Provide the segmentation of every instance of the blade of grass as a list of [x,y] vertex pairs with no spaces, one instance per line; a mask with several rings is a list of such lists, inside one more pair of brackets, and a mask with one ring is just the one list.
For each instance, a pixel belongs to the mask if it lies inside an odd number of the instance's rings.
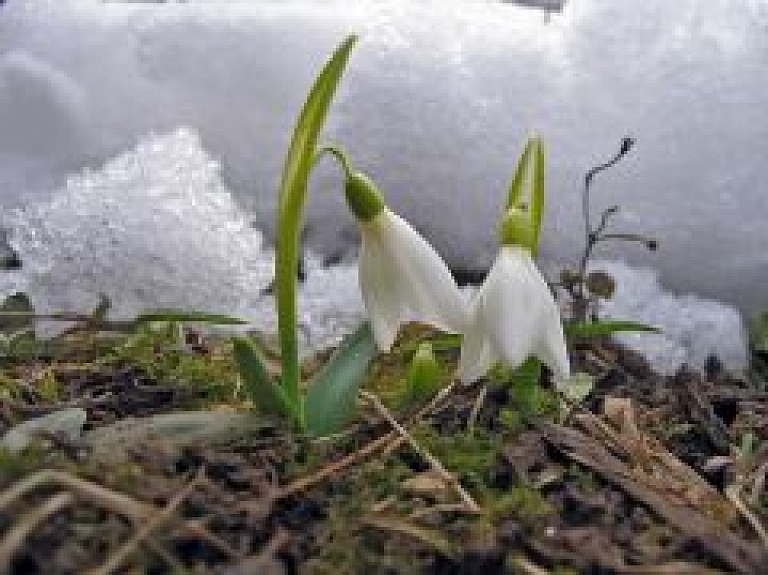
[[226,315],[209,313],[196,311],[188,311],[170,309],[166,310],[155,310],[140,314],[133,322],[136,327],[149,323],[156,322],[193,322],[220,325],[243,325],[247,323],[246,321]]
[[603,320],[596,322],[573,322],[565,323],[563,327],[566,336],[573,337],[594,337],[611,335],[615,333],[628,332],[662,333],[661,329],[638,322],[622,320]]

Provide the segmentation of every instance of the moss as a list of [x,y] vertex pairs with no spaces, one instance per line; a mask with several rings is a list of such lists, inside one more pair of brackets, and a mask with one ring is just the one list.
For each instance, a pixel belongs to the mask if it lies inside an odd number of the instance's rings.
[[556,507],[546,499],[538,490],[530,486],[523,485],[513,487],[503,492],[495,492],[496,497],[484,502],[486,512],[494,522],[502,518],[512,517],[525,521],[537,520],[557,512]]
[[204,391],[208,402],[232,401],[237,394],[238,376],[231,354],[231,348],[227,341],[212,340],[210,352],[203,354],[188,350],[179,340],[178,328],[170,324],[162,328],[148,326],[129,336],[119,345],[114,348],[108,359],[111,364],[136,366],[153,378],[172,384],[195,387]]
[[48,403],[54,403],[60,400],[62,393],[62,387],[55,374],[52,369],[45,369],[36,383],[36,387],[42,399]]

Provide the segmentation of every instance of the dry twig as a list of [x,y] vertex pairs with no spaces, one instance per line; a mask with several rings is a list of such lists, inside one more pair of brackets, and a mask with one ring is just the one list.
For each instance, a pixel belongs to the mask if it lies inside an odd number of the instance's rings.
[[75,499],[71,493],[62,492],[50,497],[46,502],[24,516],[4,538],[0,544],[0,573],[9,573],[12,559],[16,552],[21,546],[26,538],[36,527],[44,522],[51,516],[74,503]]
[[469,493],[462,486],[455,476],[447,471],[439,460],[417,442],[403,426],[398,422],[381,402],[377,396],[368,392],[361,392],[361,395],[367,399],[374,407],[389,423],[396,431],[421,457],[427,461],[430,465],[441,477],[445,484],[453,487],[456,491],[470,512],[479,512],[480,508]]
[[205,473],[204,468],[201,468],[196,475],[166,506],[147,521],[135,535],[114,553],[110,557],[100,568],[91,571],[88,575],[109,575],[119,569],[128,556],[154,531],[172,518],[176,510],[202,479]]
[[[343,458],[324,467],[317,472],[299,479],[277,491],[273,498],[279,499],[300,493],[373,454],[383,448],[382,454],[385,456],[393,452],[405,442],[404,437],[395,432],[389,432],[365,445],[355,452]],[[420,410],[411,420],[416,420],[430,413],[439,406],[442,402],[454,389],[457,380],[453,380],[449,385],[444,388],[434,397],[430,403]]]

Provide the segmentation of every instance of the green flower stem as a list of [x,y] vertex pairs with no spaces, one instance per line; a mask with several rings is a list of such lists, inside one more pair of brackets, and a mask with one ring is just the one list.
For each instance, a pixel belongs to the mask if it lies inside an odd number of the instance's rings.
[[315,163],[319,161],[324,154],[330,154],[334,156],[339,163],[345,175],[345,178],[348,179],[352,177],[352,173],[351,164],[347,155],[343,150],[335,146],[326,146],[319,150],[315,157]]

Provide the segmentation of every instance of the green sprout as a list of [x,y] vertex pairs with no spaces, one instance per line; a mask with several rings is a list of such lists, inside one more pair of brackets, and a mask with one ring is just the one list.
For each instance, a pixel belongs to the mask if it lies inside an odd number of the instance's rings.
[[285,161],[278,197],[275,292],[277,308],[281,371],[276,381],[269,375],[252,341],[244,337],[234,338],[234,351],[244,388],[259,410],[290,417],[300,430],[316,436],[332,433],[345,423],[355,406],[357,389],[375,352],[375,348],[369,324],[365,323],[345,340],[330,360],[310,382],[306,393],[302,393],[298,337],[297,296],[297,277],[300,237],[309,176],[318,156],[317,141],[330,105],[356,39],[351,35],[341,43],[315,80],[297,122]]

